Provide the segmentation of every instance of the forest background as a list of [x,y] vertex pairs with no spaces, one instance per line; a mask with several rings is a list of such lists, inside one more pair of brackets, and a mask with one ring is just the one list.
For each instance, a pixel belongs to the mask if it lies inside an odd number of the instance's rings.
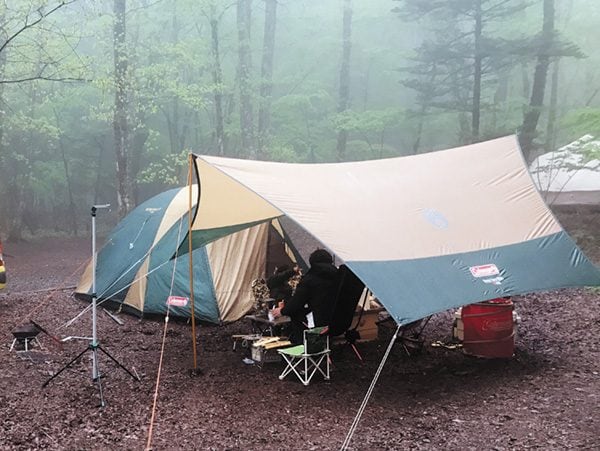
[[[415,154],[517,133],[526,161],[587,134],[600,135],[600,2],[594,0],[137,0],[5,0],[0,3],[0,238],[15,240],[38,234],[76,234],[85,232],[90,205],[109,202],[115,207],[104,224],[111,225],[146,198],[186,182],[188,152],[232,157],[307,163],[359,160]],[[600,157],[600,150],[591,148],[585,158]]]

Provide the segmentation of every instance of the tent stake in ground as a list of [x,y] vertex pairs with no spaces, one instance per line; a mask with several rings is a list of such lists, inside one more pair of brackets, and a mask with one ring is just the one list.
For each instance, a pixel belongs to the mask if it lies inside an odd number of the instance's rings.
[[138,376],[133,374],[104,349],[100,346],[97,335],[97,304],[96,281],[96,213],[98,209],[110,208],[109,204],[104,205],[95,205],[91,207],[92,227],[92,339],[87,348],[86,348],[49,379],[44,383],[42,387],[46,387],[49,383],[69,367],[88,351],[92,351],[92,380],[97,383],[99,392],[100,402],[100,407],[105,407],[105,402],[103,396],[101,381],[101,376],[98,363],[98,351],[101,351],[133,378],[138,381],[140,380]]

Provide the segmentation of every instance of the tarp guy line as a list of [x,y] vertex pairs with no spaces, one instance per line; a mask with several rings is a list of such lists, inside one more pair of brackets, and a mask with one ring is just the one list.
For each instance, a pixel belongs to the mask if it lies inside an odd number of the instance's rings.
[[[160,355],[154,394],[153,399],[152,411],[148,433],[148,438],[145,450],[150,450],[152,441],[153,429],[156,411],[162,366],[164,354],[169,317],[170,305],[167,301],[167,309],[165,317]],[[175,264],[178,258],[179,239],[181,235],[181,230],[182,222],[181,220],[178,232],[178,239],[176,242],[177,249],[175,250]],[[170,296],[172,292],[176,268],[174,263],[172,274],[171,283],[169,291]],[[192,317],[194,313],[192,309]]]
[[[106,297],[97,303],[97,307],[108,301],[117,294],[125,290],[138,281],[146,277],[166,264],[170,262],[173,258],[169,258],[164,262],[136,279],[133,280],[127,285]],[[97,297],[99,298],[104,297],[105,293],[113,286],[141,261],[148,257],[158,242],[153,245],[150,248],[142,257],[135,262]],[[62,325],[58,327],[58,329],[71,326],[74,322],[90,309],[92,305],[88,305],[78,314],[73,318]],[[180,233],[183,217],[179,219],[180,224],[178,234],[178,238],[180,237]],[[175,255],[177,255],[179,244],[177,244],[177,248],[175,251]],[[177,267],[174,262],[174,268]]]
[[340,449],[342,451],[347,450],[350,442],[372,393],[376,383],[385,364],[392,348],[396,340],[401,327],[399,324],[389,344],[371,383],[354,419],[349,431]]

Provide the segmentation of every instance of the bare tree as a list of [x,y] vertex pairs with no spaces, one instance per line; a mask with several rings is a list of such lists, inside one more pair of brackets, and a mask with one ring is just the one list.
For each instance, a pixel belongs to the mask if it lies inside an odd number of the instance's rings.
[[472,141],[476,143],[479,139],[480,129],[481,103],[482,66],[483,57],[482,52],[482,33],[483,29],[482,14],[482,7],[481,0],[476,0],[474,6],[474,74],[473,87],[472,110]]
[[223,90],[223,78],[220,49],[219,30],[221,20],[228,7],[224,8],[218,15],[217,12],[215,2],[211,1],[206,9],[201,11],[207,19],[210,25],[211,41],[211,52],[213,60],[212,67],[213,93],[215,112],[216,153],[221,156],[227,155],[227,142],[224,125]]
[[260,104],[258,122],[258,156],[262,159],[264,152],[265,140],[268,135],[270,127],[272,84],[275,38],[277,6],[277,0],[265,0],[265,19],[263,47],[260,95]]
[[544,100],[548,68],[550,63],[550,55],[553,44],[555,12],[554,5],[554,0],[544,0],[543,8],[544,12],[542,38],[535,71],[529,108],[524,116],[523,122],[520,135],[520,143],[525,159],[529,161],[533,148],[533,143]]
[[251,15],[251,0],[237,0],[237,17],[238,39],[238,69],[240,101],[240,121],[242,152],[251,159],[256,159],[256,148],[254,140],[254,117],[252,101],[251,70],[251,61],[250,36],[251,25],[250,21]]
[[73,183],[67,155],[66,148],[64,141],[64,135],[61,128],[60,117],[55,108],[53,111],[57,126],[61,131],[58,141],[62,161],[65,174],[66,188],[69,201],[69,221],[72,235],[77,236],[78,229],[76,208],[73,191]]
[[[28,6],[25,10],[17,12],[17,17],[10,17],[6,15],[6,6],[3,10],[3,14],[0,18],[1,37],[0,35],[0,53],[5,63],[7,59],[6,54],[9,48],[14,45],[29,32],[33,29],[39,28],[51,16],[64,7],[76,2],[78,0],[64,0],[59,2],[49,2],[45,5],[41,4],[36,7],[32,4]],[[0,84],[8,84],[26,82],[36,80],[59,81],[83,81],[82,77],[63,76],[55,70],[59,62],[52,60],[50,61],[45,61],[41,64],[35,64],[36,68],[32,73],[20,74],[8,77],[5,71],[0,78]],[[54,30],[55,32],[60,33],[60,30]]]
[[128,59],[126,48],[126,0],[114,0],[114,11],[115,15],[113,29],[115,97],[113,125],[116,160],[118,212],[120,217],[124,217],[132,208],[133,204],[132,197],[132,184],[129,167],[129,140],[128,117],[128,83],[127,79]]
[[[340,70],[339,93],[338,114],[347,110],[349,106],[350,88],[350,67],[352,20],[352,0],[344,0],[343,17],[343,46],[341,66]],[[337,140],[337,150],[336,152],[338,161],[343,161],[345,156],[348,132],[345,128],[339,129]]]

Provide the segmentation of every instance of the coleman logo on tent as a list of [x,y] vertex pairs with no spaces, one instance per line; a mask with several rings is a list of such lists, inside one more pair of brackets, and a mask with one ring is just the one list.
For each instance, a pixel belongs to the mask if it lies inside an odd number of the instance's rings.
[[162,208],[155,208],[149,207],[145,209],[145,211],[152,214],[162,210]]
[[482,277],[488,277],[497,275],[500,273],[496,265],[492,264],[487,264],[485,265],[473,266],[469,268],[470,271],[473,277],[479,278]]
[[178,307],[182,307],[186,306],[188,302],[188,298],[187,297],[173,296],[169,296],[167,300],[167,305],[172,306]]

